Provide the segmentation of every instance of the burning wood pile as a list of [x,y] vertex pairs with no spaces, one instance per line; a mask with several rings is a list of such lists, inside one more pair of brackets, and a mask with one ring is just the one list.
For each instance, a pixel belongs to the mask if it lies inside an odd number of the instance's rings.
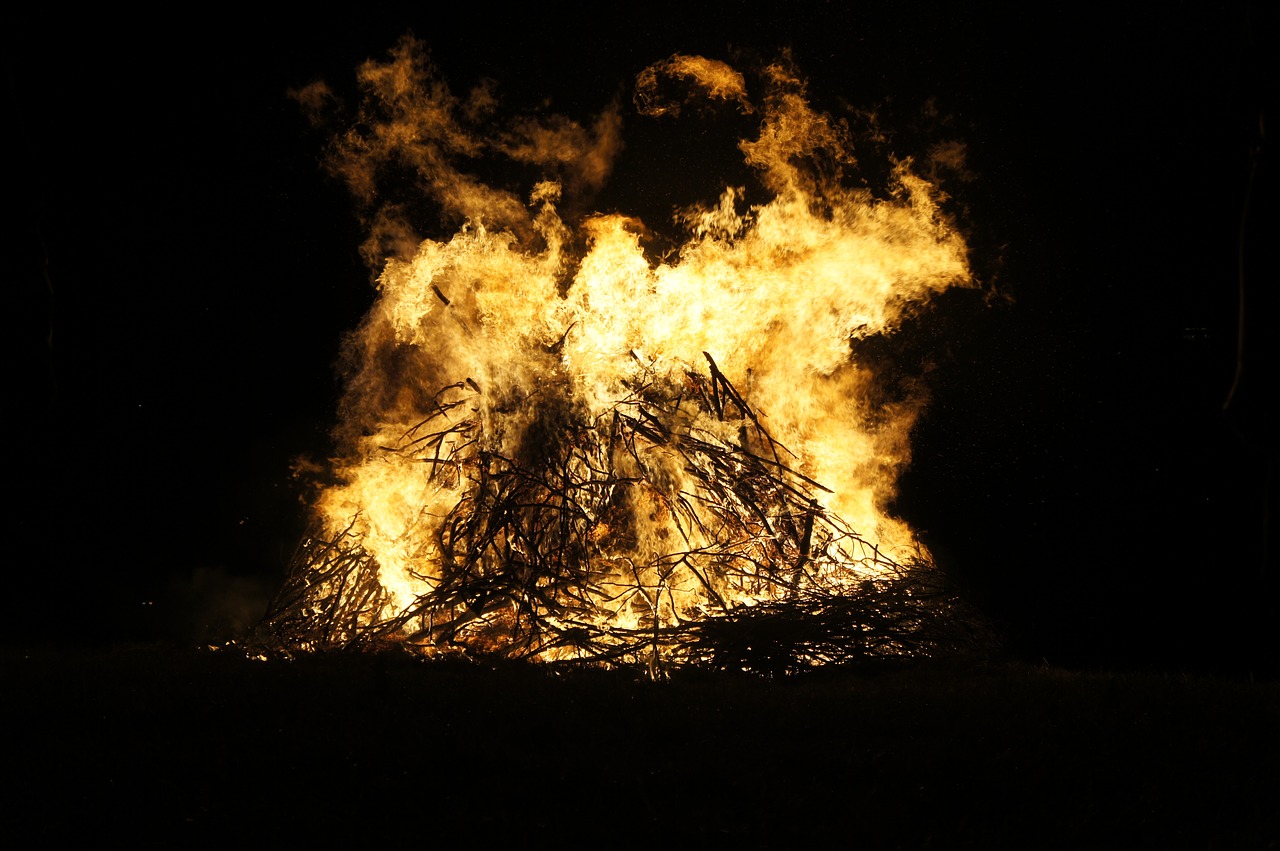
[[[506,134],[470,132],[468,121],[489,121],[490,90],[458,100],[438,81],[416,42],[405,41],[386,62],[360,69],[367,102],[335,150],[335,171],[370,205],[389,164],[409,165],[417,184],[463,224],[450,240],[421,239],[396,205],[372,212],[367,254],[378,273],[378,302],[349,340],[339,453],[313,506],[314,521],[256,638],[271,653],[396,646],[429,654],[484,654],[563,665],[642,666],[657,674],[673,666],[694,665],[779,674],[867,657],[938,654],[971,647],[977,636],[909,526],[885,513],[921,401],[906,394],[887,399],[878,378],[853,355],[856,340],[891,333],[908,311],[947,287],[971,284],[963,241],[939,209],[940,193],[902,161],[884,195],[843,187],[838,178],[852,163],[845,124],[809,108],[801,81],[783,63],[766,69],[759,138],[739,145],[771,199],[743,210],[743,189],[726,188],[717,205],[678,211],[688,241],[659,260],[645,254],[634,217],[599,213],[568,220],[560,209],[565,188],[599,185],[617,151],[618,113],[605,112],[589,130],[564,119],[524,120]],[[672,80],[694,95],[756,115],[744,78],[726,65],[697,57],[674,57],[639,74],[634,102],[643,117],[678,115]],[[451,163],[487,153],[559,173],[536,182],[526,200],[480,183]]]
[[[957,621],[958,603],[923,561],[899,565],[821,506],[818,495],[828,490],[790,467],[793,457],[767,433],[755,413],[707,354],[707,373],[688,369],[678,387],[655,381],[638,385],[605,416],[588,416],[553,389],[518,403],[537,407],[539,442],[513,457],[485,449],[475,389],[465,383],[442,389],[434,412],[406,432],[393,451],[419,463],[424,482],[461,493],[439,526],[439,576],[429,577],[429,590],[398,608],[380,579],[379,564],[349,527],[332,536],[306,538],[264,624],[275,644],[298,650],[327,650],[407,644],[429,652],[469,652],[554,662],[640,666],[656,672],[675,664],[785,673],[823,664],[882,656],[947,654],[973,647],[972,623]],[[696,484],[692,490],[679,489],[661,468],[677,463]],[[636,558],[641,537],[663,544],[647,561]],[[728,427],[717,434],[696,425],[709,417]]]

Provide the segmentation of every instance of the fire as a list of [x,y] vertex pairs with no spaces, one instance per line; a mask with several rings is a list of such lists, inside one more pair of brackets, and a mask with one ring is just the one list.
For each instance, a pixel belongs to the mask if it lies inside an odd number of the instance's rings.
[[[794,607],[814,615],[890,587],[931,560],[907,524],[887,512],[920,403],[875,401],[877,376],[855,357],[856,340],[891,332],[914,309],[948,288],[972,285],[965,242],[941,208],[942,194],[903,159],[880,192],[850,186],[856,165],[846,124],[811,107],[804,82],[785,59],[765,69],[758,98],[740,72],[711,58],[678,55],[645,69],[636,79],[633,100],[638,119],[670,120],[684,109],[708,104],[758,118],[758,135],[737,146],[759,187],[725,186],[717,199],[676,213],[682,243],[662,256],[650,256],[645,222],[616,212],[580,212],[584,199],[605,184],[621,146],[622,108],[614,105],[588,126],[546,115],[496,126],[497,98],[490,83],[456,98],[433,69],[422,45],[406,38],[384,62],[368,62],[358,71],[364,99],[355,127],[335,145],[335,168],[370,212],[366,256],[378,272],[376,302],[348,343],[349,379],[331,480],[314,501],[315,525],[268,620],[277,637],[300,648],[394,641],[432,652],[465,648],[533,659],[647,663],[715,655],[706,638],[755,613]],[[483,182],[457,165],[493,156],[538,172],[521,193]],[[392,163],[409,169],[419,198],[379,207],[379,178]],[[421,238],[408,221],[423,198],[459,227],[447,238]],[[330,93],[320,86],[301,94],[304,102],[324,102]],[[803,651],[808,664],[826,659],[820,642]]]

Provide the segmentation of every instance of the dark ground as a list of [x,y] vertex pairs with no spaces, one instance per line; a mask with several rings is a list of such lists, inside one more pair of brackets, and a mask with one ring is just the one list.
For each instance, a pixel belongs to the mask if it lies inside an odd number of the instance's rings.
[[335,657],[263,664],[232,654],[131,646],[74,654],[44,650],[5,651],[6,827],[37,847],[90,834],[96,842],[139,848],[339,846],[553,844],[563,847],[890,848],[1054,848],[1265,849],[1280,845],[1280,685],[1154,674],[1078,672],[1018,665],[908,665],[838,672],[783,683],[704,674],[655,683],[602,673],[553,677],[542,671],[414,662],[401,657]]

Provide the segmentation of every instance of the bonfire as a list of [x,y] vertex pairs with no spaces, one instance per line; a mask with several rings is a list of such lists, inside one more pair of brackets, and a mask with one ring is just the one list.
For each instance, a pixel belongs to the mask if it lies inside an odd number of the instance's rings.
[[[629,116],[615,103],[586,125],[558,116],[526,116],[495,131],[498,97],[488,81],[459,98],[443,83],[422,43],[406,38],[383,60],[359,68],[362,103],[333,146],[331,165],[352,189],[371,228],[364,252],[376,274],[377,300],[346,346],[346,381],[334,457],[317,466],[311,525],[256,636],[256,647],[273,654],[395,647],[426,655],[496,656],[559,665],[636,666],[657,675],[687,665],[781,674],[868,657],[931,655],[972,647],[975,626],[909,526],[887,512],[924,396],[884,393],[884,380],[856,357],[859,341],[887,334],[944,289],[973,286],[965,242],[944,211],[945,196],[906,159],[894,160],[886,188],[858,186],[848,124],[810,106],[805,83],[785,58],[760,71],[756,100],[745,76],[721,61],[674,55],[637,75]],[[681,243],[655,257],[645,222],[617,211],[571,213],[604,184],[619,153],[623,119],[672,121],[694,104],[754,118],[759,133],[736,146],[756,185],[726,187],[712,203],[678,209]],[[488,157],[536,173],[523,193],[482,182],[468,168]],[[457,226],[448,238],[423,237],[406,184]],[[321,83],[297,94],[306,106],[333,106],[333,92]],[[394,171],[401,181],[393,204],[381,192]]]

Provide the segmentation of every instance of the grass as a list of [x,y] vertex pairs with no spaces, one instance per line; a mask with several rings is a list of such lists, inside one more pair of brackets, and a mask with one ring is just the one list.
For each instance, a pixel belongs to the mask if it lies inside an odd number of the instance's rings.
[[598,671],[554,676],[541,669],[419,662],[398,656],[335,655],[268,663],[163,644],[90,649],[8,648],[4,654],[9,824],[47,845],[82,833],[136,847],[345,844],[486,847],[505,841],[611,848],[704,845],[739,848],[1280,848],[1280,683],[1178,675],[1073,671],[1016,664],[906,664],[837,671],[773,682],[722,674],[686,675],[661,684]]

